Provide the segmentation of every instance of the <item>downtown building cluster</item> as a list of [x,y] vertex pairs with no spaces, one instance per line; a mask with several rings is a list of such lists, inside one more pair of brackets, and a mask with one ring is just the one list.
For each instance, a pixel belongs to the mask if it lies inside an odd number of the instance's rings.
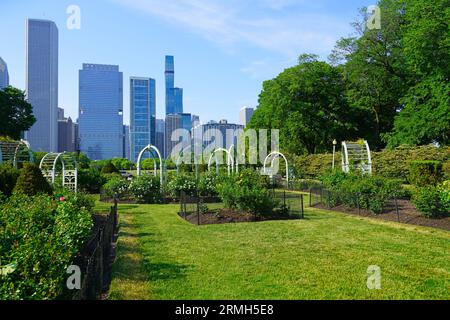
[[[84,152],[91,160],[99,160],[117,158],[127,158],[135,162],[140,151],[150,144],[156,146],[165,158],[170,157],[172,150],[177,143],[172,141],[172,133],[178,129],[185,129],[192,135],[205,132],[211,129],[223,131],[227,129],[242,130],[252,116],[253,108],[242,108],[240,115],[240,125],[228,124],[227,120],[211,121],[202,126],[199,116],[184,112],[183,101],[183,89],[175,86],[175,65],[173,56],[165,56],[165,119],[156,119],[156,82],[153,78],[141,76],[131,76],[129,80],[130,90],[130,125],[124,125],[123,87],[124,83],[123,74],[117,65],[84,63],[79,71],[79,92],[78,118],[75,122],[69,117],[64,117],[64,110],[58,106],[58,28],[54,22],[46,20],[28,19],[26,25],[26,93],[28,102],[33,106],[33,113],[37,121],[24,135],[34,151],[57,152]],[[0,58],[0,89],[9,86],[9,75],[6,62]],[[234,142],[224,140],[224,146]]]

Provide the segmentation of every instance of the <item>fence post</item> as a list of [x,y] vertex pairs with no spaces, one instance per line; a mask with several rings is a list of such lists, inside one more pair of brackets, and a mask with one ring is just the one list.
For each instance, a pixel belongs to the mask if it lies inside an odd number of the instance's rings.
[[304,198],[303,194],[299,195],[301,196],[301,209],[302,219],[304,219]]
[[309,194],[309,207],[312,207],[312,190],[310,187]]
[[358,193],[356,193],[357,201],[358,215],[361,215],[360,206],[360,198]]
[[200,224],[200,198],[198,194],[197,196],[197,221],[199,226]]
[[397,198],[398,197],[394,196],[395,200],[396,213],[397,213],[398,222],[400,222],[400,217],[398,203]]

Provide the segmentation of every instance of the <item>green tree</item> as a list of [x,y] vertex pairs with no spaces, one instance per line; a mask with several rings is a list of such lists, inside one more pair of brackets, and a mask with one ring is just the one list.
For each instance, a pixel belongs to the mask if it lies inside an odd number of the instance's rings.
[[13,193],[20,194],[24,194],[29,196],[33,196],[42,193],[50,195],[53,193],[52,188],[48,182],[43,175],[41,171],[37,165],[29,163],[25,163],[23,168],[17,180]]
[[417,0],[408,0],[405,11],[404,36],[402,40],[403,48],[408,70],[414,74],[414,82],[401,101],[404,108],[396,118],[393,133],[385,136],[389,147],[394,147],[401,144],[420,145],[435,142],[444,145],[450,145],[450,57],[450,0],[423,1]]
[[368,16],[366,9],[361,10],[362,19],[353,24],[357,37],[353,37],[341,39],[330,56],[330,60],[334,64],[343,63],[342,67],[347,86],[346,93],[349,103],[357,109],[363,111],[359,123],[360,135],[368,140],[373,148],[380,148],[385,145],[382,140],[382,134],[390,132],[394,124],[394,119],[401,107],[400,100],[408,90],[408,86],[411,76],[407,71],[405,58],[402,48],[403,26],[405,18],[403,11],[404,1],[394,0],[381,0],[378,4],[381,10],[382,24],[380,30],[375,29],[371,30],[365,27]]
[[249,124],[249,128],[280,129],[280,142],[284,149],[294,154],[307,153],[311,154],[327,150],[333,139],[343,139],[356,137],[355,112],[348,106],[345,96],[345,85],[339,69],[317,59],[315,55],[301,55],[297,66],[287,69],[274,79],[264,82],[262,91],[259,97],[259,105]]
[[10,86],[0,91],[0,136],[8,136],[16,140],[20,140],[21,132],[28,130],[36,121],[36,120],[32,112],[32,106],[25,99],[25,93],[18,89]]

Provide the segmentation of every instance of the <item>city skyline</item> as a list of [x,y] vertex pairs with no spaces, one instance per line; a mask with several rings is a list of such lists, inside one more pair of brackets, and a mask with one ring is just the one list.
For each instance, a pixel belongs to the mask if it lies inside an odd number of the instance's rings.
[[[359,0],[349,3],[337,4],[329,0],[318,1],[311,5],[302,1],[282,1],[278,3],[271,1],[243,1],[227,7],[222,15],[220,9],[224,6],[218,1],[199,1],[203,5],[196,9],[192,1],[171,1],[172,10],[163,10],[169,5],[161,1],[150,1],[151,5],[132,0],[106,0],[93,3],[83,0],[77,2],[81,10],[81,30],[69,30],[66,25],[68,17],[66,3],[54,3],[48,0],[33,2],[27,1],[25,8],[12,1],[2,4],[7,15],[0,14],[2,23],[9,26],[0,30],[0,36],[9,40],[0,55],[8,64],[11,85],[25,90],[24,23],[27,18],[41,18],[54,21],[60,30],[60,78],[59,107],[63,107],[72,119],[76,119],[78,107],[77,76],[79,65],[86,62],[120,65],[126,79],[135,74],[145,74],[155,78],[157,85],[157,118],[165,118],[164,87],[164,55],[177,56],[178,82],[184,89],[184,108],[194,114],[199,114],[204,121],[225,118],[238,124],[240,108],[245,105],[256,107],[263,81],[272,78],[285,68],[295,64],[298,55],[303,52],[316,53],[324,58],[340,37],[351,32],[350,24],[357,16],[357,9],[372,4],[372,1]],[[126,124],[129,118],[129,87],[124,87],[124,115]],[[286,16],[286,33],[280,31],[281,15]],[[230,7],[234,7],[235,12],[228,13]],[[152,41],[142,41],[138,39],[152,39]],[[141,56],[135,52],[146,52]],[[96,12],[106,12],[100,16]],[[206,24],[215,22],[217,26]],[[260,23],[258,28],[251,26]],[[129,58],[133,51],[133,59]]]

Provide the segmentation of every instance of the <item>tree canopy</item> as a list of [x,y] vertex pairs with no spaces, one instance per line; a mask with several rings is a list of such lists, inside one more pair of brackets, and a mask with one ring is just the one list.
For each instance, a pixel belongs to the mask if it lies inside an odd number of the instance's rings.
[[284,71],[274,79],[264,82],[257,109],[249,125],[250,128],[280,129],[281,148],[296,154],[315,153],[328,149],[333,139],[367,138],[373,149],[380,149],[386,146],[395,147],[402,144],[419,145],[436,142],[442,145],[450,145],[450,87],[449,83],[450,65],[450,0],[423,1],[419,0],[381,0],[377,3],[381,10],[381,29],[366,28],[367,10],[361,9],[361,19],[353,24],[355,32],[352,36],[339,40],[329,58],[329,62],[319,61],[315,55],[301,55],[297,65]]
[[22,132],[28,130],[36,121],[35,117],[33,116],[32,107],[25,99],[25,93],[18,89],[10,86],[0,91],[0,136],[6,136],[19,141]]

